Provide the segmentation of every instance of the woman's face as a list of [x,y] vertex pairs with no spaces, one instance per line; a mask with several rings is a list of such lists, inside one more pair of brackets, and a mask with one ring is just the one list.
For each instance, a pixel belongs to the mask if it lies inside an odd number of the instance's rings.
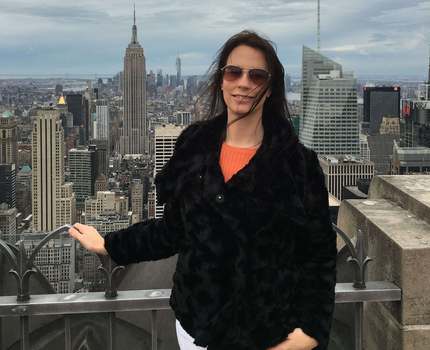
[[[223,78],[221,88],[223,92],[223,97],[227,107],[229,119],[239,117],[247,113],[255,102],[260,92],[265,87],[265,83],[259,85],[250,79],[248,73],[247,69],[261,69],[268,71],[266,60],[262,52],[249,46],[241,45],[233,49],[227,59],[226,66],[232,65],[246,70],[238,79],[230,81]],[[271,94],[269,89],[261,99],[259,103],[251,114],[261,114],[265,99]]]

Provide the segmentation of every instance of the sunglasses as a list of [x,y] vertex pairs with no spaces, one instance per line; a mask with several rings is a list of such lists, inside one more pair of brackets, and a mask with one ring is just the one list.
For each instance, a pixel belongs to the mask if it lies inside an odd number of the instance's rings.
[[270,73],[263,69],[259,69],[255,68],[251,69],[244,69],[240,67],[232,65],[227,65],[220,69],[223,74],[223,78],[227,81],[234,81],[240,79],[244,73],[244,72],[248,72],[248,76],[251,81],[257,85],[261,85],[265,83],[270,79],[271,75]]

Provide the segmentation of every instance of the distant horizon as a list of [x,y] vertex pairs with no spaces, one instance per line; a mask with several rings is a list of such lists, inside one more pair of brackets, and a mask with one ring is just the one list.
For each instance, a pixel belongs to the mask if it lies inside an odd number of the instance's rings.
[[[222,0],[206,3],[197,0],[175,1],[136,0],[136,21],[139,41],[144,49],[147,67],[154,70],[162,69],[164,73],[174,74],[176,56],[182,57],[182,75],[204,74],[215,58],[217,51],[230,36],[244,29],[254,30],[270,39],[275,43],[279,57],[287,72],[294,77],[300,76],[302,46],[316,47],[316,17],[317,0],[248,0],[246,4]],[[42,5],[35,0],[2,0],[0,4],[0,67],[3,74],[26,76],[65,74],[76,75],[82,72],[101,75],[105,72],[117,72],[122,69],[125,50],[130,40],[133,21],[133,2],[79,0],[69,3],[45,0]],[[430,35],[428,28],[430,13],[430,1],[426,0],[366,0],[351,0],[344,6],[336,0],[322,0],[321,5],[321,53],[342,65],[345,71],[353,71],[356,76],[375,77],[385,76],[412,77],[426,77],[428,70]]]
[[[103,74],[91,73],[75,73],[53,74],[32,73],[4,74],[0,74],[0,81],[9,80],[52,80],[81,80],[85,81],[90,80],[95,80],[100,78],[105,79],[112,78],[120,72],[118,72],[111,74],[107,73]],[[420,82],[425,83],[429,79],[424,75],[417,75],[409,74],[411,75],[391,74],[364,74],[358,75],[354,72],[354,77],[358,80],[363,80],[376,81],[380,80],[401,81]],[[181,77],[185,78],[193,76],[203,77],[205,74],[188,74]],[[302,76],[294,74],[289,76],[295,80],[300,80]],[[175,73],[163,73],[163,75],[167,74],[172,75]]]

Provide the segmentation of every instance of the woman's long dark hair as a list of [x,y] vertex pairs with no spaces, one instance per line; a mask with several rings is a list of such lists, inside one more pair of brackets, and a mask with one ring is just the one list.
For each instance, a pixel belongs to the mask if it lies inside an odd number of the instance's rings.
[[199,97],[208,104],[208,111],[204,119],[211,119],[218,115],[227,113],[227,107],[223,98],[221,87],[223,78],[221,69],[225,66],[228,58],[233,49],[241,45],[249,46],[262,52],[266,60],[268,70],[271,75],[267,86],[262,88],[255,101],[248,112],[244,115],[234,120],[233,122],[246,117],[252,112],[261,100],[266,91],[270,89],[271,93],[264,103],[263,110],[263,118],[271,118],[273,123],[280,119],[287,119],[291,133],[296,139],[297,136],[292,125],[288,108],[285,91],[284,73],[284,69],[276,53],[275,46],[270,40],[263,37],[252,31],[244,30],[230,37],[218,52],[215,60],[210,67],[208,71],[208,80]]

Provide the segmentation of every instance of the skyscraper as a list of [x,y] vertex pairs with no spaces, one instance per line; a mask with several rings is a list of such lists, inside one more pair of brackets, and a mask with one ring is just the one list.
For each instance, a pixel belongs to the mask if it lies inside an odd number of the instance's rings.
[[91,149],[82,148],[80,149],[70,149],[68,159],[70,174],[70,180],[73,184],[73,188],[76,198],[76,203],[79,208],[83,208],[85,199],[94,194],[94,185],[96,178],[96,174],[97,168],[95,146]]
[[17,163],[17,125],[16,120],[11,112],[5,111],[0,117],[0,163],[4,163],[8,164]]
[[345,154],[360,155],[359,138],[359,128],[357,114],[357,104],[356,81],[352,74],[347,74],[342,71],[342,66],[317,52],[304,46],[303,49],[302,76],[302,99],[300,129],[300,138],[303,143],[318,153],[329,155],[340,155]]
[[[155,128],[154,142],[155,146],[154,159],[154,178],[164,165],[170,158],[172,156],[175,144],[178,137],[185,127],[186,126],[178,126],[170,124],[165,125],[163,125]],[[148,203],[149,207],[153,206],[155,208],[154,217],[158,218],[163,216],[163,205],[156,205],[156,196],[152,197],[155,201],[155,205],[152,203]]]
[[426,93],[427,91],[426,98],[428,100],[430,100],[430,46],[429,48],[429,52],[428,69],[428,76],[426,84]]
[[137,39],[137,30],[134,11],[134,23],[132,29],[132,37],[125,54],[124,61],[124,83],[123,92],[124,110],[123,123],[119,145],[119,153],[124,154],[144,154],[147,149],[147,133],[146,110],[146,75],[144,51]]
[[156,86],[158,87],[162,87],[163,85],[163,74],[161,69],[157,71],[156,82]]
[[301,97],[302,103],[301,107],[302,109],[300,113],[303,117],[306,111],[306,107],[308,106],[309,90],[315,77],[316,77],[320,74],[329,74],[331,70],[336,70],[341,71],[343,66],[326,57],[322,55],[318,52],[304,46],[302,53],[302,76]]
[[101,174],[108,175],[109,159],[110,154],[109,141],[107,140],[92,140],[90,147],[95,147],[96,159],[97,168],[96,171],[96,178]]
[[143,220],[143,185],[141,181],[141,179],[133,179],[129,190],[130,192],[130,198],[133,215],[132,213],[132,224],[139,222]]
[[428,81],[419,86],[418,94],[417,98],[413,98],[402,100],[401,125],[401,134],[400,147],[415,147],[417,146],[430,147],[430,52],[429,54]]
[[84,126],[85,120],[84,122],[83,109],[83,100],[82,94],[73,94],[71,93],[66,95],[66,102],[68,110],[68,111],[72,113],[73,117],[73,126]]
[[400,87],[394,86],[373,87],[365,86],[364,89],[364,104],[363,127],[368,130],[371,135],[379,134],[379,130],[383,117],[391,117],[395,116],[400,118]]
[[95,124],[93,127],[94,135],[93,133],[93,138],[99,140],[109,140],[109,107],[106,100],[97,100],[96,105],[96,117]]
[[16,173],[15,164],[0,164],[0,203],[6,203],[10,209],[16,207]]
[[16,232],[16,228],[17,219],[16,221],[17,209],[15,208],[11,208],[5,203],[0,203],[0,239],[1,239],[11,244],[15,244],[17,240]]
[[28,217],[31,213],[32,207],[32,171],[29,165],[24,165],[21,169],[16,176],[16,207],[18,211],[22,213],[23,217],[24,218]]
[[177,86],[181,85],[181,78],[182,80],[181,71],[181,59],[179,55],[178,56],[176,59],[176,68],[177,72],[176,79]]
[[75,217],[75,199],[71,183],[64,183],[64,133],[61,125],[60,112],[53,108],[42,108],[37,111],[37,117],[34,122],[32,136],[32,162],[33,166],[32,173],[32,199],[33,229],[37,231],[50,231],[64,224],[73,222]]

